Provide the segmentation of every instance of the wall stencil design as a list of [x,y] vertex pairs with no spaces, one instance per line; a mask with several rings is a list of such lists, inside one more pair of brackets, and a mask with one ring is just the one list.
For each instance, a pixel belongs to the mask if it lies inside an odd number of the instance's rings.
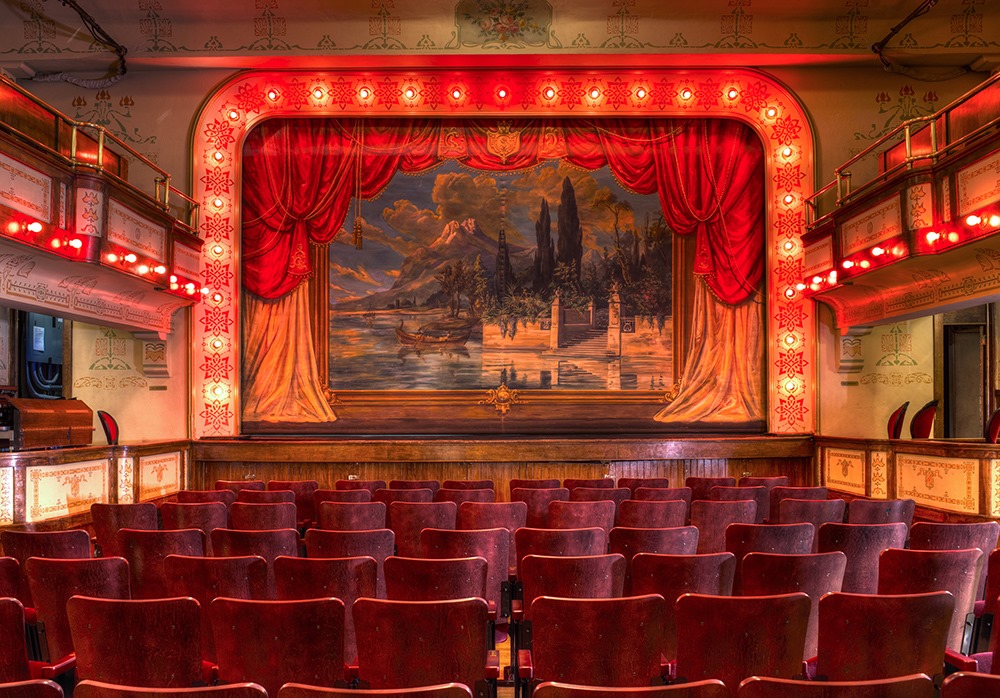
[[133,115],[131,110],[135,103],[131,96],[125,95],[119,98],[116,107],[111,93],[106,89],[102,89],[93,96],[94,101],[92,106],[84,95],[79,95],[73,99],[72,104],[75,109],[74,119],[91,123],[107,128],[112,133],[126,142],[136,146],[157,144],[157,136],[144,136],[138,127],[130,125]]
[[132,366],[124,358],[127,354],[129,340],[119,336],[116,330],[109,328],[102,328],[103,336],[94,341],[94,351],[95,359],[88,370],[103,371],[112,371],[131,370]]

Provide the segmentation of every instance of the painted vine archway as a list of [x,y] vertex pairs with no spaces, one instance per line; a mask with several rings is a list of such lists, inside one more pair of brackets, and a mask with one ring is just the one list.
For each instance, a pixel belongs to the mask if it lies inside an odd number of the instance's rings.
[[195,438],[239,435],[239,321],[240,156],[246,134],[261,120],[275,117],[344,116],[555,116],[718,117],[738,119],[750,125],[764,141],[767,227],[766,350],[768,432],[789,434],[813,432],[815,424],[815,343],[812,305],[795,287],[802,277],[803,253],[800,237],[805,227],[805,199],[812,193],[814,160],[812,131],[802,106],[786,88],[768,76],[751,70],[587,69],[460,69],[243,72],[225,83],[210,96],[198,118],[193,134],[193,196],[202,206],[200,232],[203,239],[203,276],[208,292],[194,310],[193,405]]

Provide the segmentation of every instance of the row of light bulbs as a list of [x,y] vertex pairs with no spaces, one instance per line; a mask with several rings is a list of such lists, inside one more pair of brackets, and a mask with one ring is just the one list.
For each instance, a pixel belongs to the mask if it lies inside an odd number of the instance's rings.
[[[366,102],[374,96],[375,90],[369,86],[362,86],[356,91],[360,102]],[[419,95],[417,88],[408,84],[399,93],[405,100],[414,101]],[[541,90],[541,96],[547,100],[553,100],[560,92],[555,85],[546,85]],[[494,94],[499,101],[506,101],[512,93],[508,87],[500,85],[495,88]],[[686,86],[677,91],[677,96],[683,101],[690,101],[696,94],[693,88]],[[644,85],[639,85],[631,92],[637,100],[644,100],[650,93]],[[730,101],[734,101],[740,97],[739,89],[731,86],[725,89],[723,96]],[[449,94],[453,100],[460,101],[465,95],[463,88],[458,86],[450,87]],[[598,101],[603,93],[597,85],[591,87],[585,92],[592,101]],[[312,90],[312,96],[317,100],[323,100],[327,93],[323,87],[316,86]],[[277,88],[269,88],[266,95],[270,101],[277,101],[282,94]],[[769,107],[764,111],[768,118],[777,117],[777,108]],[[240,113],[232,109],[229,114],[230,118],[237,119]]]

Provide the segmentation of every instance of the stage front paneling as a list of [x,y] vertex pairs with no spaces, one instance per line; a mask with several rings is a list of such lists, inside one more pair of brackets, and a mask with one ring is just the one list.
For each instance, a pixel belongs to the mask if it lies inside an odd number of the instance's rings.
[[336,480],[354,476],[358,479],[493,479],[497,487],[497,500],[508,500],[507,482],[513,478],[666,477],[681,486],[687,476],[788,475],[793,485],[810,485],[816,481],[811,437],[757,436],[722,436],[679,439],[655,439],[646,437],[578,438],[553,437],[459,438],[271,439],[200,440],[193,443],[190,488],[211,488],[217,479],[315,479],[323,486],[332,487]]

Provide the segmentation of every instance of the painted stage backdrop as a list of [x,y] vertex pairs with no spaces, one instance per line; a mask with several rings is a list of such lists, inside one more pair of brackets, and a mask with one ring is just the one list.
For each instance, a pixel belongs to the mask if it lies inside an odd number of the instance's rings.
[[[450,159],[435,169],[417,174],[397,174],[377,197],[355,205],[340,234],[329,247],[329,387],[334,390],[484,390],[503,384],[511,388],[554,390],[668,390],[673,383],[672,300],[672,232],[665,222],[657,195],[637,195],[621,187],[606,167],[590,172],[554,160],[515,173],[471,170]],[[359,233],[364,245],[355,248]]]
[[491,410],[501,417],[518,404],[517,429],[560,418],[564,430],[603,421],[617,429],[644,428],[761,430],[762,424],[762,298],[764,261],[763,152],[759,137],[738,121],[719,119],[514,120],[486,119],[296,119],[266,121],[249,134],[244,147],[242,244],[243,324],[243,417],[246,423],[281,428],[310,423],[345,431],[370,425],[404,429],[478,429]]

